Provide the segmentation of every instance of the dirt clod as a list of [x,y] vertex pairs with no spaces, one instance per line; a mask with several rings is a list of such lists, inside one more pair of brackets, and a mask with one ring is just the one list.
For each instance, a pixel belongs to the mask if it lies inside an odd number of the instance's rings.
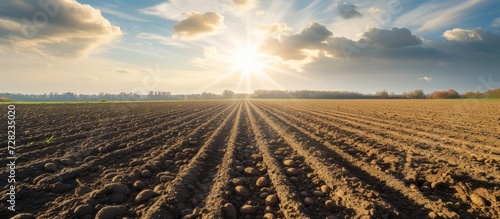
[[256,182],[256,186],[260,188],[267,186],[269,184],[269,180],[267,178],[263,177],[259,177]]
[[58,169],[56,164],[51,162],[48,163],[47,162],[44,166],[44,169],[48,172],[53,173],[57,172]]
[[242,214],[246,214],[251,215],[256,213],[257,209],[255,206],[251,205],[250,205],[246,204],[248,205],[243,205],[240,209],[240,213]]
[[129,189],[126,185],[119,183],[109,183],[111,184],[107,184],[104,188],[106,190],[114,193],[118,193],[126,195],[128,195],[130,194],[130,190]]
[[135,201],[138,203],[142,203],[147,201],[153,197],[157,195],[158,194],[150,189],[145,189],[136,196]]
[[274,206],[278,203],[278,199],[277,195],[273,194],[268,196],[267,196],[265,200],[267,206]]
[[336,210],[336,206],[334,201],[332,200],[326,200],[325,202],[325,206],[327,210],[331,211],[335,211]]
[[485,206],[486,204],[486,202],[484,198],[478,195],[473,193],[473,194],[470,195],[470,198],[472,202],[473,203],[479,206]]
[[99,210],[95,218],[98,219],[114,219],[125,214],[126,213],[126,209],[124,206],[118,205],[114,205],[116,206],[106,206]]
[[237,218],[237,214],[236,209],[233,204],[229,203],[226,203],[222,208],[225,218],[230,219],[235,219]]
[[77,216],[81,218],[86,217],[84,216],[91,215],[93,213],[93,209],[90,205],[86,204],[83,204],[75,208],[74,213]]
[[263,217],[265,219],[276,219],[276,216],[274,214],[270,213],[266,213]]
[[236,186],[235,189],[236,194],[241,197],[247,197],[251,194],[250,193],[244,186]]
[[304,203],[309,206],[310,206],[314,204],[314,200],[312,198],[308,197],[307,197],[305,198],[304,199]]
[[300,171],[298,169],[294,168],[287,168],[286,170],[286,174],[289,176],[296,176],[300,174]]

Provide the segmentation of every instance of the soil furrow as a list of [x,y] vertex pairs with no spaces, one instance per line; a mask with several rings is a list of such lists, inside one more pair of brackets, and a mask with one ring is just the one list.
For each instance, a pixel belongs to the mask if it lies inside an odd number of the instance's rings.
[[246,112],[249,116],[251,128],[255,136],[257,146],[262,154],[263,162],[267,166],[269,175],[271,182],[275,185],[278,198],[280,201],[280,206],[286,218],[310,218],[306,213],[306,208],[304,204],[300,201],[301,199],[294,189],[293,190],[294,185],[289,181],[283,172],[281,172],[281,166],[275,159],[271,154],[267,147],[264,136],[259,130],[261,130],[257,124],[256,116],[251,113],[249,106],[248,101],[245,101],[245,108]]
[[[179,218],[184,210],[188,209],[189,205],[188,200],[193,196],[201,195],[201,197],[196,197],[202,200],[206,197],[203,193],[207,193],[209,188],[205,185],[198,184],[202,177],[211,177],[202,174],[214,167],[219,163],[222,156],[216,153],[218,145],[224,145],[225,138],[222,133],[229,131],[229,122],[237,115],[235,115],[240,108],[234,107],[232,111],[222,122],[191,160],[187,167],[180,171],[178,175],[172,181],[165,183],[165,189],[159,198],[155,200],[151,207],[140,218]],[[197,194],[196,192],[201,192],[201,194]]]
[[[353,172],[364,172],[364,174],[356,174],[359,178],[366,182],[374,181],[382,183],[391,188],[393,188],[401,192],[391,192],[399,198],[407,197],[412,204],[412,202],[418,205],[418,208],[423,208],[432,209],[433,212],[440,214],[445,217],[451,218],[459,216],[441,203],[432,202],[420,193],[412,190],[406,186],[402,182],[387,174],[376,169],[360,160],[348,154],[327,142],[323,144],[336,154],[339,161],[344,161],[341,163],[350,164],[345,167]],[[292,127],[298,131],[303,133],[303,137],[307,136],[312,140],[316,140],[316,145],[312,144],[310,146],[316,146],[321,140],[321,138],[316,137],[311,133],[303,128],[293,125],[295,124],[290,123],[284,118],[275,114],[277,118],[282,121],[284,126]],[[311,159],[310,163],[318,165],[318,169],[321,169],[322,162],[318,160],[313,154],[308,154],[307,150],[303,149],[302,150],[303,155]],[[269,122],[269,124],[279,130],[279,126],[268,118],[264,118]],[[288,134],[284,131],[280,132],[293,142],[293,135]],[[425,211],[419,213],[415,211],[417,217],[423,217],[427,216]],[[303,147],[299,142],[296,147]],[[404,211],[408,213],[412,211]],[[418,215],[423,213],[423,215]],[[393,203],[398,204],[397,202]]]
[[[347,116],[336,113],[322,111],[311,109],[299,108],[293,107],[293,109],[298,110],[298,109],[306,111],[310,113],[313,112],[334,117],[334,118],[343,120],[344,121],[350,121],[355,122],[359,125],[360,123],[369,127],[375,126],[380,128],[384,128],[383,133],[389,133],[395,135],[401,135],[402,132],[406,136],[410,137],[416,141],[420,140],[427,139],[425,143],[438,145],[445,148],[455,150],[460,153],[467,154],[467,151],[471,149],[479,150],[480,154],[491,157],[495,159],[500,159],[500,148],[492,146],[486,145],[482,145],[466,140],[459,140],[452,138],[450,138],[444,135],[439,135],[431,133],[423,132],[415,129],[405,128],[398,124],[384,124],[379,122],[373,121],[368,121],[360,119],[354,116]],[[459,150],[455,147],[465,145],[472,145],[474,148],[465,147],[465,151]],[[448,146],[445,144],[449,144],[454,142],[454,146]],[[497,154],[490,153],[492,152]]]
[[[301,111],[314,117],[319,118],[315,120],[323,124],[325,120],[332,124],[331,119],[335,119],[341,122],[344,126],[340,127],[334,127],[354,134],[362,138],[368,137],[371,139],[375,139],[376,143],[383,143],[389,145],[394,145],[391,150],[399,151],[403,154],[410,152],[414,152],[420,154],[425,154],[431,156],[428,160],[431,160],[436,163],[441,162],[449,164],[444,166],[455,166],[466,172],[471,172],[473,168],[481,172],[477,172],[477,174],[485,173],[483,178],[495,181],[500,179],[495,177],[499,169],[497,163],[484,163],[485,159],[483,157],[482,161],[472,162],[473,161],[480,158],[472,157],[471,153],[464,153],[463,157],[458,154],[453,155],[448,153],[452,150],[444,150],[441,148],[449,149],[453,148],[453,151],[459,151],[458,149],[448,146],[433,143],[421,138],[417,138],[410,135],[404,135],[405,138],[411,138],[413,142],[418,142],[416,143],[411,143],[412,146],[407,146],[407,142],[398,137],[400,134],[389,131],[380,132],[379,130],[373,127],[348,120],[343,119],[333,118],[330,115],[325,117],[325,113],[321,113],[311,112],[307,110],[303,110],[295,109],[294,112]],[[425,153],[429,150],[436,151],[433,153]],[[436,145],[437,147],[433,147],[429,145]],[[361,144],[364,142],[359,142],[356,144]],[[363,130],[371,130],[367,132]]]

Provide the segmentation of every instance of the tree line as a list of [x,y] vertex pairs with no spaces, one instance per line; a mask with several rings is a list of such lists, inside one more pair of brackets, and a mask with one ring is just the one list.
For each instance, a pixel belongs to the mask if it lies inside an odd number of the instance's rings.
[[247,94],[236,94],[232,91],[226,90],[221,94],[217,94],[204,92],[200,94],[180,94],[174,95],[170,92],[158,91],[151,91],[147,94],[133,93],[126,93],[124,92],[116,94],[107,93],[91,94],[78,94],[70,92],[61,93],[53,92],[42,94],[32,94],[10,93],[0,93],[0,102],[20,101],[21,102],[66,102],[87,101],[91,102],[99,101],[103,102],[108,101],[149,101],[172,100],[191,100],[214,99],[241,98],[245,98]]
[[295,91],[291,90],[255,90],[251,97],[256,98],[294,99],[446,99],[469,98],[500,98],[500,88],[489,90],[483,93],[479,91],[470,91],[463,94],[460,94],[453,89],[441,91],[435,91],[426,95],[423,90],[419,89],[398,94],[384,90],[376,92],[375,94],[363,94],[358,92],[346,91],[324,91],[302,90]]
[[375,94],[363,94],[358,92],[348,91],[336,91],[292,90],[255,90],[252,94],[236,93],[230,90],[225,90],[220,94],[205,92],[198,94],[178,94],[174,95],[170,92],[158,91],[151,91],[147,94],[131,93],[127,93],[123,92],[118,94],[105,93],[93,94],[78,94],[69,92],[63,93],[52,92],[47,94],[0,93],[0,102],[20,101],[23,102],[64,102],[87,101],[148,101],[171,100],[206,100],[211,99],[250,98],[299,99],[446,99],[469,98],[500,98],[500,88],[495,89],[491,89],[485,92],[475,91],[471,91],[461,94],[452,89],[440,91],[435,91],[426,95],[424,91],[419,89],[398,94],[384,90],[376,92]]

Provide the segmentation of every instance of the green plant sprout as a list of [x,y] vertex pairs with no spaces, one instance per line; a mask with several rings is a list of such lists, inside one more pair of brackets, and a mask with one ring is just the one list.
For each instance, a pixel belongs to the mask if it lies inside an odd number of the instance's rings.
[[47,143],[45,144],[49,144],[54,138],[54,136],[53,134],[50,138],[45,141]]

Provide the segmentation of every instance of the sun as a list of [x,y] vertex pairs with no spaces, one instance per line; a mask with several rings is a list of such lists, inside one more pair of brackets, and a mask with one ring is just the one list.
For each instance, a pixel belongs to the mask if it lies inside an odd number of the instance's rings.
[[248,74],[258,73],[261,72],[264,66],[264,59],[262,54],[258,52],[257,47],[253,46],[244,46],[236,52],[232,59],[235,68],[243,74],[247,75]]

